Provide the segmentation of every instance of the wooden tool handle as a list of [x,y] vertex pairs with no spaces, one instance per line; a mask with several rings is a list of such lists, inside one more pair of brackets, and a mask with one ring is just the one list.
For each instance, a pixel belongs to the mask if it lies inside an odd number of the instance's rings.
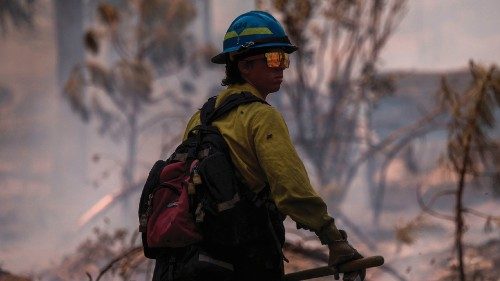
[[290,273],[285,275],[283,281],[298,281],[327,276],[339,273],[351,272],[360,270],[368,268],[380,266],[384,264],[384,258],[381,256],[371,256],[345,263],[337,267],[333,266],[326,266]]
[[341,273],[357,271],[363,269],[380,266],[384,264],[384,258],[381,256],[370,256],[372,257],[368,257],[352,261],[338,266],[338,272]]

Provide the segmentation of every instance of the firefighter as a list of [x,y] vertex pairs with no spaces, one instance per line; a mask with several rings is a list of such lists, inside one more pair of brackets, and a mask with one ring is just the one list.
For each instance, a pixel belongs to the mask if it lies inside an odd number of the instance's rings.
[[[322,244],[329,245],[329,265],[335,265],[363,257],[348,242],[345,232],[337,229],[334,219],[328,214],[326,204],[311,186],[306,170],[293,145],[285,121],[278,110],[266,104],[259,102],[241,105],[213,123],[219,129],[228,145],[231,158],[243,181],[256,195],[268,186],[269,196],[275,206],[276,214],[272,215],[275,233],[269,237],[277,238],[279,251],[276,250],[276,242],[271,238],[266,241],[257,241],[249,247],[238,249],[238,255],[231,261],[234,268],[234,275],[228,280],[280,280],[283,276],[283,257],[281,250],[284,240],[283,217],[288,216],[297,223],[297,227],[304,228],[316,233]],[[284,72],[289,66],[290,60],[289,55],[298,49],[290,41],[281,25],[271,14],[261,11],[251,11],[238,16],[230,25],[224,37],[222,52],[211,59],[213,63],[225,65],[225,77],[222,81],[222,85],[227,87],[217,95],[216,107],[231,95],[243,92],[248,92],[265,101],[269,94],[279,91],[284,78]],[[184,138],[190,130],[200,123],[200,114],[198,110],[189,121]],[[351,274],[344,274],[344,280],[354,280],[356,273],[364,280],[364,271]],[[198,280],[211,280],[209,275]]]

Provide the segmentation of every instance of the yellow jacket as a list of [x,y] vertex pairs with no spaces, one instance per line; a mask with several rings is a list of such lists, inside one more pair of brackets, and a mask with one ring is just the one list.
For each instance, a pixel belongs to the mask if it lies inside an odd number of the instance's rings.
[[[270,185],[271,195],[278,208],[282,213],[291,217],[294,221],[316,232],[333,219],[328,215],[326,205],[311,186],[306,170],[293,145],[285,122],[281,114],[274,108],[262,103],[255,102],[249,104],[241,105],[213,123],[220,131],[229,147],[232,160],[244,179],[248,187],[256,193],[263,189],[267,181]],[[244,91],[249,92],[258,97],[262,98],[258,91],[248,84],[230,86],[217,95],[216,107],[220,105],[222,101],[230,95]],[[190,120],[185,131],[184,140],[191,129],[200,124],[199,110]]]

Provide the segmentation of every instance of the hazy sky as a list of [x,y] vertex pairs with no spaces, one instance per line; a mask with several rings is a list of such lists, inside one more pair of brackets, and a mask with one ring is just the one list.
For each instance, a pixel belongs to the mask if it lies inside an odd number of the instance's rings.
[[465,66],[470,58],[483,63],[500,63],[500,1],[496,0],[409,0],[408,12],[383,53],[383,65],[388,68],[437,69],[452,69]]
[[[469,59],[473,59],[480,62],[500,64],[500,0],[408,0],[408,12],[382,54],[381,67],[387,69],[443,70],[460,68],[466,66]],[[214,35],[218,38],[222,37],[232,19],[242,12],[253,9],[254,1],[239,1],[239,4],[227,5],[227,0],[213,0],[213,18],[215,29]]]

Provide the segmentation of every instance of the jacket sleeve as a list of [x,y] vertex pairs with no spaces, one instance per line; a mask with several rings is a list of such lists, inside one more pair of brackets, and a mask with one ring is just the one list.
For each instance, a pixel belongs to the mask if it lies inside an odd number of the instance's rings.
[[290,216],[296,223],[313,231],[318,232],[323,227],[331,222],[332,218],[328,215],[326,204],[311,186],[306,170],[293,145],[286,125],[283,118],[279,112],[271,107],[266,107],[253,118],[251,128],[254,139],[254,145],[260,165],[266,176],[270,186],[272,196],[279,210],[286,215]]

